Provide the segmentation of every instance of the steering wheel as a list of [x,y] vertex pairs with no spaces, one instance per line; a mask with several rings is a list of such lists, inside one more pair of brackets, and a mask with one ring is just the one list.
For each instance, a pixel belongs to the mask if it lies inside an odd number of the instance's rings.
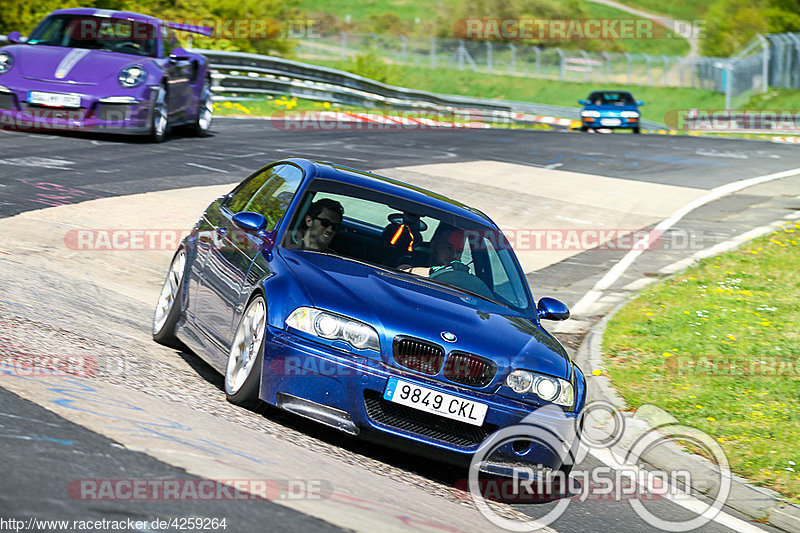
[[115,47],[116,50],[120,50],[126,48],[131,48],[137,52],[138,53],[141,49],[141,45],[132,41],[125,41],[117,44]]

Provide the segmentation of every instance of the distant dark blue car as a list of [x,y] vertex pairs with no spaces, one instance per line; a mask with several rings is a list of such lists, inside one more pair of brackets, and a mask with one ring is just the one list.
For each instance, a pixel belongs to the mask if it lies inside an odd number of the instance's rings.
[[581,113],[581,131],[586,131],[603,128],[610,129],[630,128],[635,133],[640,133],[640,113],[638,107],[645,104],[641,101],[635,101],[633,97],[629,92],[619,91],[597,91],[591,93],[587,100],[578,100],[584,107]]
[[[542,298],[536,306],[518,260],[498,227],[483,213],[438,194],[391,179],[343,167],[291,158],[264,166],[210,206],[175,253],[153,319],[153,339],[166,345],[190,348],[225,376],[225,392],[231,403],[252,407],[263,401],[350,434],[456,464],[468,462],[484,440],[498,430],[516,424],[544,405],[563,415],[555,424],[575,426],[586,400],[586,379],[558,342],[540,326],[541,319],[564,320],[570,315],[565,305],[551,298]],[[498,457],[567,471],[572,465],[529,439],[511,440],[498,450]]]

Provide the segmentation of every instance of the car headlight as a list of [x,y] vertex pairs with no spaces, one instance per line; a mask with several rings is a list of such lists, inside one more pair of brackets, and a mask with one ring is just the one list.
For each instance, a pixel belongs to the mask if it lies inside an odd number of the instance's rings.
[[515,370],[509,374],[506,380],[506,385],[518,394],[532,393],[536,395],[541,399],[545,401],[568,407],[572,406],[574,402],[574,389],[571,383],[565,380],[525,370]]
[[308,307],[299,307],[292,312],[286,320],[286,325],[303,332],[329,340],[342,340],[359,350],[370,349],[380,352],[380,345],[378,335],[374,328],[362,322],[325,311]]
[[121,85],[126,88],[133,88],[142,84],[145,80],[147,74],[143,67],[139,65],[134,65],[124,68],[120,73],[118,79]]
[[640,117],[640,113],[633,111],[622,111],[620,115],[621,115],[622,118],[638,118]]
[[13,57],[7,52],[0,52],[0,74],[7,72],[12,68],[14,62]]
[[588,111],[582,111],[581,114],[582,117],[590,117],[599,118],[601,115],[599,111],[594,111],[590,110]]

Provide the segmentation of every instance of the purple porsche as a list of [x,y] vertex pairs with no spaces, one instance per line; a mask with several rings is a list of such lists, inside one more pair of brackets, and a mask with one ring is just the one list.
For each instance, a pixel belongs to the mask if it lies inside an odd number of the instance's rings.
[[161,142],[170,127],[183,126],[197,136],[206,136],[212,121],[211,81],[206,58],[179,47],[174,31],[186,31],[210,35],[210,30],[200,27],[168,23],[146,15],[90,8],[75,8],[54,11],[41,21],[24,42],[18,31],[7,35],[11,45],[0,48],[0,127],[17,129],[84,130],[145,135],[155,142]]

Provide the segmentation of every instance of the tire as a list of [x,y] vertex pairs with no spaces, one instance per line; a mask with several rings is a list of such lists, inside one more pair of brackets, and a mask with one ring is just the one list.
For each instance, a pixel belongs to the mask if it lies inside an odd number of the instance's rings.
[[263,362],[264,342],[267,318],[266,311],[266,304],[263,296],[257,295],[248,304],[237,327],[229,353],[225,376],[225,389],[227,400],[236,405],[249,408],[257,407],[260,402],[259,396],[260,380]]
[[175,329],[182,314],[180,303],[182,292],[183,279],[186,265],[186,250],[180,249],[174,256],[162,288],[153,318],[152,329],[153,339],[163,345],[175,348],[183,348],[183,344],[175,337]]
[[212,95],[210,85],[210,80],[206,79],[201,90],[200,99],[198,103],[197,116],[194,123],[191,125],[190,130],[193,135],[199,137],[206,137],[210,129],[213,117],[213,108]]
[[168,115],[167,90],[163,85],[158,88],[152,110],[151,115],[150,133],[148,135],[150,142],[159,143],[165,139],[168,128]]
[[580,129],[581,132],[588,132],[589,128],[585,126],[581,126]]
[[640,129],[639,127],[635,127],[633,128],[632,129],[632,133],[636,134],[640,134]]

